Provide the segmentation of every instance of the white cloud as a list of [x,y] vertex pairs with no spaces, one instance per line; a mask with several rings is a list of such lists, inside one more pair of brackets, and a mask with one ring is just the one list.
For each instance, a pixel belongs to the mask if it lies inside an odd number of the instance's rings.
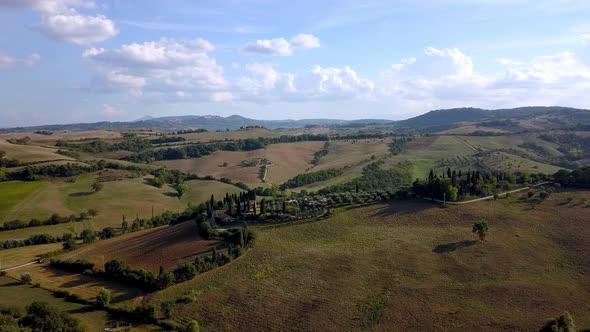
[[194,96],[202,99],[219,100],[228,98],[227,90],[228,84],[223,76],[223,68],[212,58],[207,54],[215,48],[208,41],[201,39],[185,42],[179,42],[169,39],[140,43],[125,44],[116,49],[109,50],[93,48],[87,49],[82,55],[93,68],[99,81],[104,88],[123,87],[134,91],[145,90],[167,93],[174,95],[178,90],[186,94],[182,97]]
[[110,38],[118,34],[118,31],[113,22],[102,15],[92,16],[82,15],[75,13],[63,14],[47,15],[42,18],[41,27],[41,31],[49,37],[53,39],[79,45],[85,45],[94,44]]
[[97,7],[94,1],[84,0],[0,0],[0,8],[30,8],[42,13],[39,29],[45,35],[53,39],[79,45],[89,45],[104,41],[118,34],[118,31],[114,22],[103,15],[85,15],[78,13],[77,8],[93,9]]
[[236,80],[235,88],[240,99],[268,102],[273,100],[292,101],[321,100],[337,99],[346,100],[370,97],[375,89],[374,83],[368,79],[360,78],[354,70],[347,66],[340,68],[323,68],[318,65],[313,66],[309,72],[299,75],[278,72],[272,65],[255,63],[244,65],[245,74]]
[[507,68],[496,75],[479,75],[475,73],[471,57],[456,49],[439,50],[428,47],[423,55],[415,59],[411,58],[390,66],[385,72],[386,80],[379,85],[383,93],[395,99],[402,105],[409,105],[421,111],[431,108],[474,106],[491,108],[500,107],[511,107],[517,105],[572,105],[584,107],[590,102],[590,97],[586,92],[590,87],[590,69],[576,53],[564,52],[548,56],[539,56],[526,61],[516,61],[506,58],[496,60]]
[[4,53],[0,49],[0,69],[6,69],[20,67],[25,66],[29,67],[33,66],[40,61],[41,57],[37,54],[33,53],[24,58],[15,58],[11,56]]
[[316,48],[320,48],[320,41],[316,36],[309,34],[298,34],[290,39],[289,41],[284,38],[280,38],[263,40],[259,40],[247,43],[242,49],[243,52],[251,54],[279,55],[284,56],[292,55],[297,50],[303,50]]
[[443,76],[460,77],[468,77],[472,75],[473,71],[473,66],[472,59],[457,48],[438,49],[431,47],[427,47],[424,51],[422,55],[416,58],[413,57],[404,59],[399,63],[391,65],[383,74],[388,75],[404,76],[409,77],[419,76],[424,77],[439,77]]

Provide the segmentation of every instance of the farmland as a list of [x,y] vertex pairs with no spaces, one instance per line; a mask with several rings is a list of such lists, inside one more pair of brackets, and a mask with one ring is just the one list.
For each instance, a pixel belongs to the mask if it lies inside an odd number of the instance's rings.
[[22,285],[18,283],[13,279],[6,277],[0,277],[0,297],[2,300],[1,304],[4,306],[16,306],[22,308],[26,305],[34,301],[42,301],[46,302],[62,311],[67,312],[74,317],[80,320],[81,324],[89,331],[103,331],[102,327],[105,326],[107,319],[107,313],[104,311],[96,310],[90,306],[69,302],[64,299],[57,298],[50,292],[46,290],[26,285]]
[[186,261],[193,261],[198,254],[209,253],[215,246],[220,250],[226,245],[219,241],[209,241],[199,238],[197,226],[194,222],[186,222],[172,226],[166,226],[134,233],[96,243],[58,257],[62,259],[85,259],[102,268],[104,262],[114,259],[119,259],[134,267],[157,272],[161,266],[168,270],[175,268],[180,263]]
[[73,161],[73,158],[56,153],[57,149],[50,148],[34,145],[23,145],[10,143],[5,140],[0,140],[0,151],[6,152],[6,157],[8,158],[17,160],[22,163],[41,162],[45,161],[68,160]]
[[248,184],[261,184],[260,167],[252,166],[243,166],[242,162],[252,159],[268,159],[272,164],[269,169],[266,182],[271,183],[280,183],[296,175],[304,172],[311,164],[313,154],[323,146],[324,142],[300,142],[298,143],[290,143],[272,144],[265,148],[251,151],[216,151],[210,155],[199,158],[164,161],[159,161],[154,164],[169,168],[197,174],[201,176],[210,175],[217,178],[228,178],[236,182],[242,182]]
[[[242,329],[282,330],[351,330],[367,328],[379,330],[395,326],[401,330],[413,330],[452,329],[476,330],[483,326],[491,330],[536,330],[547,318],[563,310],[571,311],[580,326],[590,326],[590,305],[588,301],[590,261],[585,253],[589,250],[590,232],[584,224],[590,222],[586,207],[575,202],[590,198],[588,193],[562,192],[532,208],[518,197],[492,202],[485,202],[442,210],[426,202],[400,202],[342,212],[331,218],[320,222],[286,227],[258,229],[258,245],[239,261],[147,297],[151,302],[172,301],[192,290],[199,294],[197,302],[178,305],[171,320],[181,324],[189,317],[197,317],[203,328],[220,331]],[[473,240],[471,225],[476,220],[488,220],[492,230],[484,244]],[[563,205],[572,196],[572,203]]]
[[[80,318],[89,331],[112,325],[113,315],[129,324],[141,324],[134,309],[156,329],[184,328],[194,319],[204,331],[262,331],[455,330],[538,330],[547,319],[569,310],[579,327],[590,327],[590,260],[586,252],[590,251],[590,193],[584,190],[588,169],[558,172],[564,167],[572,170],[588,161],[586,133],[580,125],[577,138],[566,131],[550,129],[549,117],[505,122],[465,121],[430,129],[398,127],[392,122],[357,123],[270,130],[263,128],[205,132],[181,126],[112,131],[0,133],[0,150],[7,153],[0,166],[0,216],[1,266],[12,280],[0,277],[0,300],[16,292],[14,303],[24,305],[38,297]],[[102,287],[113,293],[109,313],[56,299],[50,291],[68,292],[68,300],[94,302]],[[473,223],[486,220],[491,230],[483,242],[472,233]],[[443,208],[418,196],[467,203]],[[25,272],[31,273],[35,288],[14,283]],[[280,140],[238,140],[291,135]],[[525,187],[522,192],[503,195],[507,190]],[[29,137],[17,145],[5,140]],[[485,195],[489,201],[466,202]],[[545,181],[551,186],[527,188]],[[72,162],[86,167],[65,166]],[[323,134],[317,137],[292,135]]]

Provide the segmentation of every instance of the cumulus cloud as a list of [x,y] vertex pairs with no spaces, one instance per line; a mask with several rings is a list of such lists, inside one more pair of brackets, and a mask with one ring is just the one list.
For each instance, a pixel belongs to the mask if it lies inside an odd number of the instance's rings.
[[44,34],[53,39],[79,45],[85,45],[94,44],[105,40],[117,35],[118,31],[113,22],[102,15],[92,16],[87,16],[74,13],[69,14],[65,14],[47,15],[42,18],[41,26],[41,30]]
[[392,65],[384,71],[385,81],[381,83],[380,90],[384,94],[395,98],[403,105],[410,105],[420,110],[432,108],[467,106],[492,107],[507,107],[517,105],[552,105],[561,104],[582,106],[590,102],[590,97],[585,93],[590,87],[590,69],[576,53],[564,52],[552,55],[535,57],[527,61],[516,61],[506,58],[501,58],[496,61],[505,67],[502,71],[494,75],[478,75],[474,70],[474,66],[470,56],[457,49],[441,49],[427,48],[422,55],[415,58],[408,58]]
[[95,71],[97,80],[103,87],[110,88],[120,87],[135,90],[147,90],[169,93],[173,95],[178,91],[184,92],[183,98],[191,96],[207,98],[211,100],[226,100],[231,98],[227,89],[228,85],[223,76],[223,68],[212,58],[207,54],[214,49],[212,44],[203,39],[181,42],[169,39],[163,39],[156,41],[127,44],[115,49],[108,50],[101,48],[90,48],[83,53],[83,57]]
[[108,39],[119,34],[114,22],[102,15],[83,15],[76,10],[80,8],[91,9],[96,8],[95,2],[86,0],[0,0],[0,7],[11,8],[30,8],[42,13],[39,29],[45,35],[53,39],[79,45],[86,45],[98,43]]
[[401,60],[401,62],[392,65],[385,70],[383,74],[387,75],[406,76],[411,77],[415,76],[428,77],[439,77],[443,76],[464,77],[470,77],[473,73],[473,65],[471,57],[465,54],[456,48],[438,49],[433,47],[429,47],[424,50],[423,54],[415,58],[413,57]]
[[16,58],[9,55],[5,53],[0,50],[0,69],[6,69],[20,67],[25,66],[30,67],[34,65],[40,61],[41,57],[37,54],[33,53],[23,58]]
[[303,50],[316,48],[320,47],[320,41],[316,36],[309,34],[299,34],[288,40],[281,38],[262,40],[247,43],[242,49],[243,52],[251,54],[277,55],[284,56],[292,55],[297,50]]
[[318,65],[313,66],[310,71],[299,75],[278,72],[271,64],[263,64],[256,63],[244,65],[245,74],[236,80],[235,87],[240,99],[247,100],[269,101],[273,100],[294,101],[339,99],[346,100],[370,97],[375,89],[374,83],[370,80],[362,78],[352,69],[347,66],[340,68],[331,67],[325,68]]

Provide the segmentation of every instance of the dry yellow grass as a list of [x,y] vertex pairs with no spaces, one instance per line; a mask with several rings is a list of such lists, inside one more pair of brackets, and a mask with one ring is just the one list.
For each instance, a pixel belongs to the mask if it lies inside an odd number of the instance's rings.
[[[529,331],[538,330],[548,318],[569,310],[580,328],[590,327],[590,303],[587,299],[590,291],[590,235],[588,206],[589,192],[564,192],[555,194],[533,208],[516,197],[442,209],[425,201],[394,201],[387,205],[376,205],[343,212],[319,222],[278,227],[257,228],[256,247],[235,262],[149,296],[148,301],[156,305],[162,301],[173,301],[189,291],[199,295],[196,302],[176,305],[172,320],[181,325],[196,318],[204,329],[216,331],[252,330],[329,331],[386,330],[413,331]],[[471,232],[472,223],[485,219],[490,225],[490,233],[485,243],[479,243]],[[564,204],[570,196],[573,202]]]
[[6,152],[6,158],[15,159],[23,163],[44,161],[65,160],[74,160],[73,158],[56,153],[57,149],[50,148],[33,145],[24,145],[12,144],[4,140],[0,140],[0,151]]
[[[155,164],[169,168],[197,174],[201,176],[209,175],[219,178],[229,178],[236,182],[243,182],[249,184],[261,184],[262,182],[259,176],[260,171],[260,167],[245,167],[241,166],[241,162],[252,158],[267,159],[271,161],[272,165],[269,169],[266,183],[281,183],[290,178],[305,171],[309,166],[315,152],[322,148],[324,142],[298,142],[296,143],[289,143],[273,144],[263,149],[251,151],[218,151],[210,155],[201,158],[163,161],[156,162]],[[227,166],[222,165],[227,162]]]

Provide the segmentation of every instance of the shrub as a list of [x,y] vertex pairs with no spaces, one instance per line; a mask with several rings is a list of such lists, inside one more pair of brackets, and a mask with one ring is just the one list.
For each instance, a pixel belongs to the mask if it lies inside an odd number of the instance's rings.
[[100,308],[108,308],[110,304],[111,298],[111,293],[108,289],[102,288],[97,296],[96,301],[96,305]]
[[473,225],[472,232],[474,233],[479,237],[480,241],[484,241],[489,231],[489,225],[484,221],[480,221],[482,222],[478,222]]
[[187,325],[185,329],[186,332],[200,332],[200,327],[197,321],[195,320],[191,320]]
[[21,283],[26,284],[31,284],[32,282],[32,274],[27,272],[20,274],[20,279]]

